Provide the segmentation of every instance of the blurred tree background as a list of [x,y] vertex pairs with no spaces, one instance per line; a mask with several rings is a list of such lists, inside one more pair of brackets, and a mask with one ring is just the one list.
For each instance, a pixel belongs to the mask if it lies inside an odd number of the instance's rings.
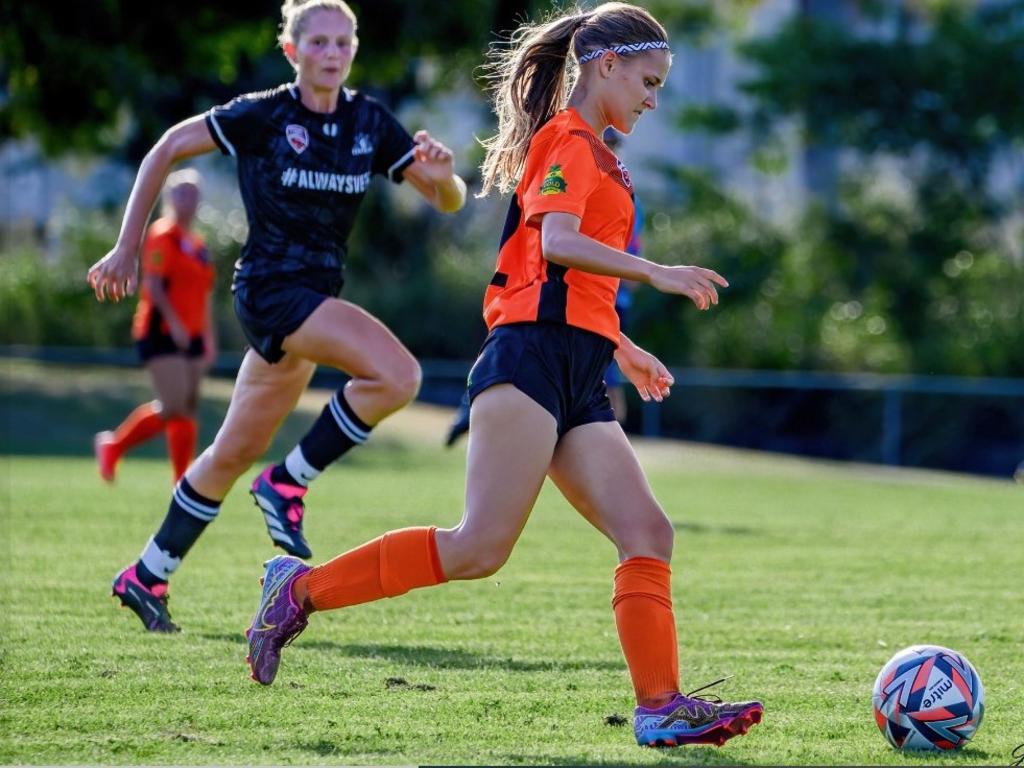
[[[741,102],[698,105],[663,101],[659,111],[671,112],[680,136],[744,137],[755,172],[772,177],[803,163],[809,192],[784,223],[769,217],[735,192],[719,172],[670,162],[632,169],[647,213],[646,257],[670,263],[701,263],[721,271],[733,283],[715,313],[697,313],[686,301],[640,289],[631,334],[671,364],[722,367],[1024,376],[1024,223],[1021,174],[1002,184],[999,175],[1024,142],[1024,2],[802,0],[786,23],[754,39],[742,33],[760,2],[644,1],[666,23],[677,45],[697,47],[728,39],[746,68]],[[134,166],[167,126],[240,93],[272,86],[292,76],[276,45],[279,2],[143,4],[121,0],[21,3],[4,0],[1,61],[0,140],[33,137],[52,158],[89,153],[115,157]],[[505,202],[472,200],[456,217],[439,217],[377,184],[369,196],[351,244],[346,294],[383,318],[420,357],[471,358],[483,337],[479,303],[492,267]],[[456,93],[467,95],[484,133],[492,126],[475,69],[496,33],[552,7],[532,0],[458,0],[446,3],[366,0],[351,3],[359,16],[361,45],[351,81],[406,114]],[[113,245],[120,209],[81,213],[61,232],[57,253],[41,259],[39,246],[20,242],[5,246],[0,284],[1,343],[128,345],[128,306],[98,309],[82,280],[86,267]],[[227,275],[238,252],[238,237],[210,239],[220,268],[221,334],[240,348],[241,338],[230,313]],[[866,36],[821,9],[846,7],[863,19],[888,19],[887,33]],[[468,146],[460,156],[460,170],[475,188],[479,147]]]

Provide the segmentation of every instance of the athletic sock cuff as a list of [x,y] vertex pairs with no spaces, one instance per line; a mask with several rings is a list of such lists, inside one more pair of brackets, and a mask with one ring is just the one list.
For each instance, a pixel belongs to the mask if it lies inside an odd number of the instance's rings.
[[653,600],[671,610],[672,605],[671,592],[671,569],[668,563],[654,558],[637,557],[624,560],[615,570],[612,606],[616,606],[624,599],[632,597],[640,597]]
[[197,518],[206,522],[212,521],[217,515],[222,502],[210,499],[198,493],[183,476],[173,490],[173,501],[184,511]]
[[360,444],[366,442],[373,428],[361,420],[354,412],[344,396],[344,390],[338,390],[332,397],[328,404],[332,415],[339,428],[353,443]]

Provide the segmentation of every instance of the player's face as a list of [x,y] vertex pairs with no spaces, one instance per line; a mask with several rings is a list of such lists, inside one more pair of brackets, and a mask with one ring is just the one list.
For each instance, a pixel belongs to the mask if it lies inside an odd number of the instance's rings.
[[328,9],[320,9],[309,13],[305,21],[304,28],[295,49],[295,63],[300,81],[308,84],[318,90],[338,90],[347,79],[357,47],[357,40],[352,20],[344,12]]
[[194,217],[198,206],[200,194],[197,186],[189,183],[182,183],[175,187],[171,190],[170,200],[177,219],[184,222],[190,222]]
[[625,135],[630,133],[643,113],[656,108],[658,101],[658,90],[663,86],[671,66],[671,54],[664,49],[629,57],[619,57],[611,77],[606,81],[605,114],[614,128]]

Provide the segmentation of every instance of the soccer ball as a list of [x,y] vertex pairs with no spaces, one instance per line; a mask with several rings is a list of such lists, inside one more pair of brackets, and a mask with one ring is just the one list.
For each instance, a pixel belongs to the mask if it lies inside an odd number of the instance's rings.
[[940,646],[920,645],[906,648],[898,652],[884,665],[875,682],[872,699],[876,724],[893,747],[904,750],[948,750],[960,748],[972,738],[982,720],[984,712],[984,690],[979,676],[967,659],[959,653]]

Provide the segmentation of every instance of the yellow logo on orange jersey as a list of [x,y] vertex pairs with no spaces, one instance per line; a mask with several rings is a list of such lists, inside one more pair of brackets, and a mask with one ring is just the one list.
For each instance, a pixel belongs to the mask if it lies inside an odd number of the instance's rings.
[[543,180],[540,190],[540,195],[548,195],[565,193],[567,189],[567,183],[562,172],[561,166],[556,164],[551,166],[548,173]]

